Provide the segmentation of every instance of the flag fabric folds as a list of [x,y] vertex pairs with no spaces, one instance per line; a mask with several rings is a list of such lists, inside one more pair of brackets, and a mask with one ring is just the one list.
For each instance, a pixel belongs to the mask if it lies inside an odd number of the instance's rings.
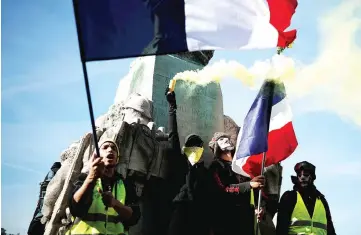
[[77,28],[82,59],[84,62],[88,61],[105,60],[152,55],[168,54],[189,51],[225,49],[230,50],[257,49],[275,48],[278,46],[285,47],[294,41],[296,37],[296,30],[283,32],[289,26],[297,5],[297,0],[167,0],[73,0]]
[[297,139],[293,128],[292,119],[292,112],[287,100],[284,84],[282,82],[271,80],[266,80],[262,86],[245,119],[242,129],[239,134],[237,141],[236,151],[232,164],[232,170],[237,173],[252,178],[261,174],[262,161],[264,151],[266,155],[265,167],[278,163],[284,160],[294,152],[298,145]]

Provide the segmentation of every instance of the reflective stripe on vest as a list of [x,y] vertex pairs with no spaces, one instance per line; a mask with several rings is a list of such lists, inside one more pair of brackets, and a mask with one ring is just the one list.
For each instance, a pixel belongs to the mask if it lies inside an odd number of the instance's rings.
[[312,220],[300,194],[297,191],[297,202],[293,211],[291,218],[291,222],[289,228],[289,234],[296,235],[300,234],[305,235],[327,235],[327,224],[326,211],[324,205],[320,199],[316,199],[313,215],[312,214]]
[[[101,195],[98,191],[98,188],[102,189],[101,179],[99,179],[96,184],[93,191],[93,198],[92,203],[90,207],[86,216],[81,219],[80,218],[76,218],[71,229],[65,234],[70,235],[122,235],[126,234],[123,224],[120,222],[118,213],[112,208],[110,208],[106,211]],[[118,180],[120,181],[113,187],[112,195],[123,204],[125,203],[126,193],[124,185],[122,180]]]

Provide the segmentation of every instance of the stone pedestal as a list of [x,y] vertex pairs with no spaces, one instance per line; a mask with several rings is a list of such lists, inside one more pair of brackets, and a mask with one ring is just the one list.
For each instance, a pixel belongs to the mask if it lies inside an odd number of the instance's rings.
[[[204,158],[207,163],[213,158],[208,146],[208,142],[212,137],[214,132],[224,130],[223,109],[223,100],[220,85],[215,83],[208,84],[207,86],[200,86],[190,83],[178,80],[175,89],[178,109],[177,112],[178,132],[180,137],[181,146],[183,146],[185,137],[191,133],[195,133],[201,136],[204,141]],[[164,94],[165,90],[169,83],[176,73],[188,70],[193,70],[202,69],[204,66],[195,62],[169,55],[165,56],[158,56],[155,61],[153,88],[153,116],[157,126],[162,126],[167,127],[168,119],[168,106]]]
[[[118,89],[115,102],[121,102],[125,100],[128,95],[135,92],[139,93],[153,101],[153,119],[157,126],[162,126],[167,128],[168,122],[168,105],[164,94],[169,82],[178,72],[182,72],[188,70],[199,70],[203,68],[210,58],[208,54],[200,54],[196,55],[190,54],[179,54],[175,55],[153,56],[140,58],[133,62],[130,72],[120,83]],[[220,84],[212,83],[205,86],[200,86],[178,80],[175,89],[178,107],[177,114],[178,127],[181,144],[183,146],[185,137],[189,134],[194,133],[199,134],[204,141],[204,155],[206,163],[209,163],[213,156],[209,150],[208,143],[212,137],[214,132],[220,131],[224,131],[223,102]]]

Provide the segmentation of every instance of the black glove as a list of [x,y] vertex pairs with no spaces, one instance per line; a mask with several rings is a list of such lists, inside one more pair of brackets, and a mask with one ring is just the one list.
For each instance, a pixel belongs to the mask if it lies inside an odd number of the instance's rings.
[[170,109],[176,110],[177,109],[176,98],[174,91],[170,92],[169,91],[169,87],[167,87],[165,92],[166,98],[168,102]]

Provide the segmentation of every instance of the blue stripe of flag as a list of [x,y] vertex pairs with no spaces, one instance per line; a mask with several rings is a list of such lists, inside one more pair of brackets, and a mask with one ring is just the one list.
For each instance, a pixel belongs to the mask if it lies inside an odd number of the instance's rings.
[[238,147],[236,154],[236,159],[238,159],[249,156],[262,153],[268,151],[268,137],[270,118],[272,109],[272,105],[273,106],[278,103],[286,97],[285,88],[283,83],[275,82],[268,80],[266,80],[262,86],[245,119],[242,130],[242,135]]
[[75,15],[82,58],[83,61],[107,60],[131,57],[135,57],[145,55],[168,54],[187,51],[187,47],[185,25],[184,0],[73,0]]

